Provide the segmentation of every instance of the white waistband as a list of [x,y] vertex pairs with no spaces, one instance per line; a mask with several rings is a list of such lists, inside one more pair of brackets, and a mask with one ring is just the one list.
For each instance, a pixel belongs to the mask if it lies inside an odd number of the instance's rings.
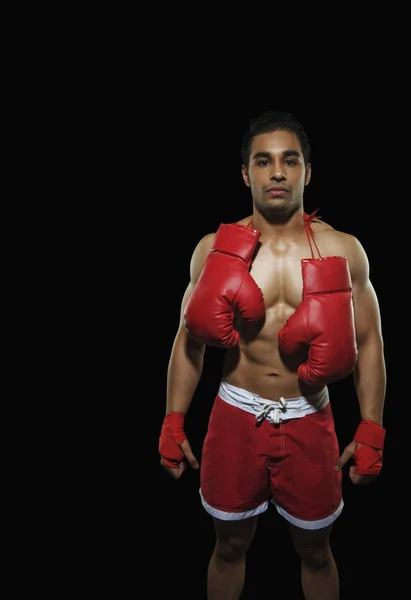
[[257,421],[267,418],[272,424],[277,424],[284,420],[299,418],[318,411],[324,408],[329,403],[329,395],[327,386],[316,394],[286,399],[282,397],[277,401],[262,398],[258,395],[232,385],[222,379],[220,383],[218,394],[224,401],[256,416]]

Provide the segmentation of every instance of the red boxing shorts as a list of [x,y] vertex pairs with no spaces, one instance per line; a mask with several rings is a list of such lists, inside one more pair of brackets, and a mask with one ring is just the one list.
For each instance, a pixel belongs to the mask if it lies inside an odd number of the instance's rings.
[[286,520],[299,527],[312,530],[324,527],[332,523],[339,515],[343,509],[342,488],[342,471],[335,471],[334,467],[339,456],[339,447],[327,387],[316,395],[272,401],[231,385],[222,380],[211,413],[203,447],[200,475],[200,495],[203,506],[210,515],[223,520],[239,520],[263,513],[271,502]]

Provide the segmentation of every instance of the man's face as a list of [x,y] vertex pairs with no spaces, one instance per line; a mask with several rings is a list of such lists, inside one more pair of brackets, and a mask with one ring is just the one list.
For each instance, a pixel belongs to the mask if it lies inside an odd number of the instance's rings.
[[242,172],[244,181],[251,191],[254,204],[264,212],[276,212],[283,213],[302,204],[304,188],[309,182],[311,174],[311,166],[304,164],[301,146],[296,134],[286,131],[275,131],[268,133],[260,134],[255,137],[250,148],[250,156],[248,168],[242,165]]

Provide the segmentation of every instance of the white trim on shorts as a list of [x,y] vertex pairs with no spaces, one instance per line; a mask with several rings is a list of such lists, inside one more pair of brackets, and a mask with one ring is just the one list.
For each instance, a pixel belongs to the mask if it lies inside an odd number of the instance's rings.
[[293,525],[306,530],[317,530],[325,527],[331,524],[338,518],[342,511],[345,503],[342,499],[338,509],[326,517],[322,519],[308,521],[300,519],[291,515],[281,507],[275,503],[273,499],[266,501],[254,509],[241,512],[228,512],[217,509],[208,504],[205,500],[200,489],[199,491],[202,504],[207,513],[218,519],[226,521],[231,521],[244,520],[254,516],[257,516],[265,512],[269,507],[270,503],[274,506],[279,514],[286,520]]
[[291,515],[285,511],[282,507],[278,506],[272,498],[271,502],[275,507],[280,515],[281,515],[289,522],[294,525],[303,529],[310,530],[315,530],[320,529],[329,525],[337,519],[341,513],[344,506],[343,498],[340,504],[336,511],[335,511],[326,517],[322,519],[309,521],[300,519]]
[[221,520],[230,521],[247,519],[247,518],[261,514],[266,511],[269,507],[269,500],[265,501],[259,506],[254,509],[242,512],[230,512],[222,511],[213,507],[206,502],[204,498],[200,489],[199,491],[202,504],[206,511],[211,515]]

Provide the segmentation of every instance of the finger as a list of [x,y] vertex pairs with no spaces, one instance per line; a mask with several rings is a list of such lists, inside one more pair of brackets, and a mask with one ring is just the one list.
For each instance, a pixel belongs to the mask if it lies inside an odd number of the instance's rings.
[[356,466],[352,466],[350,469],[349,474],[352,482],[357,485],[359,484],[363,485],[367,485],[371,483],[377,479],[377,475],[373,474],[367,474],[361,475],[357,474],[356,470]]
[[183,461],[180,463],[179,463],[176,469],[173,469],[175,478],[178,479],[182,476],[185,471],[187,467],[185,462]]
[[338,459],[335,466],[335,470],[337,471],[341,470],[350,458],[352,458],[353,454],[354,448],[351,448],[349,444],[345,449],[342,454]]
[[185,439],[180,446],[189,464],[193,469],[197,469],[199,468],[199,464],[192,452],[191,447],[187,439]]
[[350,467],[349,471],[349,475],[352,482],[357,485],[362,483],[363,478],[362,476],[357,474],[356,471],[356,466],[354,465]]
[[179,479],[182,475],[186,469],[186,465],[183,461],[179,463],[176,463],[176,467],[170,467],[164,463],[162,457],[160,461],[161,466],[165,469],[169,476],[170,476],[174,479]]

